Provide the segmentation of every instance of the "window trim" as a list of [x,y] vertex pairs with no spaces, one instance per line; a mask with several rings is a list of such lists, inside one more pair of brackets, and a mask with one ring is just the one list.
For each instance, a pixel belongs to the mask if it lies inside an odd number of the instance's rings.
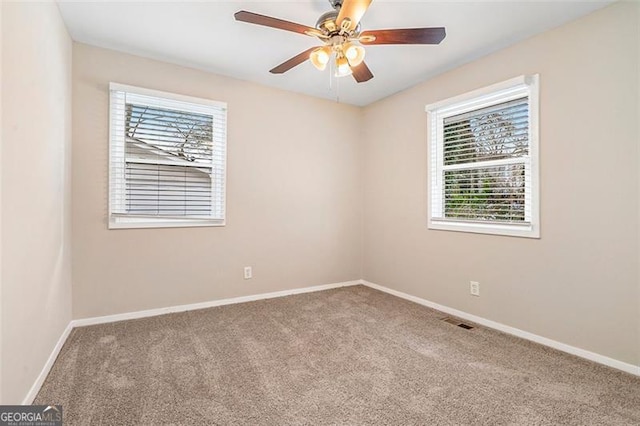
[[[427,105],[425,109],[428,115],[427,188],[428,203],[427,208],[428,216],[427,225],[428,229],[488,234],[517,237],[540,238],[539,156],[539,74],[524,75]],[[433,194],[433,177],[443,166],[443,154],[433,156],[433,153],[441,153],[443,149],[443,119],[447,117],[479,109],[521,97],[525,90],[529,100],[529,157],[531,184],[531,222],[526,224],[455,220],[434,217],[434,209],[441,209],[442,198],[435,200]]]
[[159,217],[123,214],[115,212],[112,203],[112,189],[113,183],[118,177],[114,175],[114,171],[111,165],[115,142],[114,135],[116,131],[113,124],[113,114],[111,102],[111,91],[120,91],[140,95],[154,97],[223,109],[225,118],[225,129],[228,125],[227,117],[228,111],[226,102],[217,101],[134,86],[111,82],[109,82],[109,136],[108,159],[109,182],[107,194],[108,198],[108,229],[127,229],[160,228],[201,227],[226,227],[227,174],[228,151],[226,147],[227,143],[226,130],[224,140],[224,187],[222,193],[223,206],[222,219],[172,217],[164,216]]

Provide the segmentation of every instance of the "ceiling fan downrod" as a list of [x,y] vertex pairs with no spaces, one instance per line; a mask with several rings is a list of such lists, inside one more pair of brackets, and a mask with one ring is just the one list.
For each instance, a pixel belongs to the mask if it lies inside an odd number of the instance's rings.
[[328,0],[333,9],[335,9],[337,12],[341,8],[343,1],[344,0]]

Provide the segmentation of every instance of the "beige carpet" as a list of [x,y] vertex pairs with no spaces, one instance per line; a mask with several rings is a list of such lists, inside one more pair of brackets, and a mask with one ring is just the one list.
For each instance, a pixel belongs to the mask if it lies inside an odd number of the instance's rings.
[[358,286],[249,303],[74,329],[34,403],[63,405],[66,425],[254,424],[275,425],[293,424],[486,425],[640,425],[640,379],[548,348],[481,327],[465,330],[440,320],[444,314],[362,286]]

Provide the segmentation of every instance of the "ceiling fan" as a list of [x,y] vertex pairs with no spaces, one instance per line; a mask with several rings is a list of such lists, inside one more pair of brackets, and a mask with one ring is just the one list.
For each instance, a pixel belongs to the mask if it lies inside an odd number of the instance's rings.
[[352,75],[358,83],[366,82],[374,77],[364,60],[365,52],[363,45],[408,44],[438,44],[446,37],[445,27],[390,29],[361,31],[360,21],[373,0],[328,0],[334,10],[320,15],[315,28],[276,18],[241,10],[234,14],[236,20],[298,33],[318,38],[325,45],[318,47],[313,47],[293,57],[270,70],[272,74],[281,74],[308,60],[319,70],[324,70],[333,58],[337,77]]

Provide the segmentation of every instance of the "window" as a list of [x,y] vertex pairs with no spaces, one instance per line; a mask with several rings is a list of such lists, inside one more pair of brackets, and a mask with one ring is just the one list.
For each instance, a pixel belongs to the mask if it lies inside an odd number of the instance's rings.
[[429,147],[429,209],[428,228],[435,229],[539,238],[538,174],[538,75],[520,77],[479,90],[427,106],[430,126]]
[[226,104],[218,102],[110,83],[110,173],[109,228],[175,227],[184,226],[224,226],[225,216],[226,117]]

